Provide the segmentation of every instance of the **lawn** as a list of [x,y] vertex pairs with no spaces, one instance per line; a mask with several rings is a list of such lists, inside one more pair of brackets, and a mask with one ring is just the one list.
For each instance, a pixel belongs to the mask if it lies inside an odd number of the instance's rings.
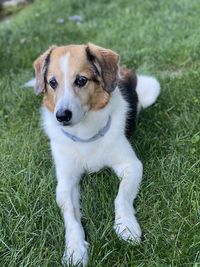
[[[86,43],[89,41],[116,51],[121,55],[121,64],[130,67],[135,67],[140,73],[156,75],[161,84],[162,91],[156,105],[140,113],[137,130],[131,141],[144,165],[144,175],[141,189],[136,202],[137,215],[143,231],[143,242],[136,246],[119,241],[113,230],[114,210],[113,202],[117,192],[119,181],[111,170],[105,169],[97,173],[84,175],[81,185],[81,195],[83,214],[83,223],[89,243],[89,267],[180,266],[200,266],[200,111],[200,1],[182,0],[178,1],[168,0],[164,1],[148,0],[83,1],[61,0],[57,1],[43,0],[32,3],[12,18],[9,23],[5,21],[0,22],[0,176],[0,267],[61,266],[64,243],[64,227],[60,211],[55,201],[55,173],[48,142],[40,127],[39,108],[43,97],[36,97],[32,89],[22,89],[21,85],[33,76],[32,61],[52,44]],[[82,16],[83,20],[80,24],[69,20],[68,17],[76,14]]]

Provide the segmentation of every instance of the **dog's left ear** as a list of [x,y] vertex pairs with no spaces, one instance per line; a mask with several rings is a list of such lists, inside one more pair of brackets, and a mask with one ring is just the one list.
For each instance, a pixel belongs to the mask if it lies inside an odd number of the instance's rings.
[[36,82],[35,87],[35,92],[37,95],[44,91],[45,89],[45,77],[49,63],[50,57],[50,55],[52,51],[56,46],[50,46],[48,50],[41,55],[35,60],[33,64],[35,71]]
[[90,43],[86,46],[86,51],[87,57],[89,61],[92,65],[97,76],[100,76],[100,81],[102,85],[103,89],[110,93],[116,88],[119,78],[119,55],[113,51],[108,49],[103,48]]

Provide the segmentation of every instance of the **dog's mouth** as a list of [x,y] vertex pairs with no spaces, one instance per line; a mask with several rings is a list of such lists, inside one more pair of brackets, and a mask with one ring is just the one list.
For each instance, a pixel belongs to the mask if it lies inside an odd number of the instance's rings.
[[58,124],[61,124],[59,125],[66,126],[70,126],[74,125],[70,122],[62,122]]
[[55,117],[56,123],[58,126],[72,126],[75,125],[71,122],[66,122],[68,121],[59,122]]
[[68,121],[70,122],[65,121],[61,122],[57,121],[57,124],[60,126],[67,127],[71,127],[76,125],[82,120],[76,122],[72,121]]

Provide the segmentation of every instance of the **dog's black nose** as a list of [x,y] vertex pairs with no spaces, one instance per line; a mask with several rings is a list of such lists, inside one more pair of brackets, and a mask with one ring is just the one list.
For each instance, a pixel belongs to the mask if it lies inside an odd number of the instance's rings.
[[72,117],[72,113],[71,111],[67,109],[68,110],[58,110],[56,113],[56,117],[59,122],[64,122],[69,123]]

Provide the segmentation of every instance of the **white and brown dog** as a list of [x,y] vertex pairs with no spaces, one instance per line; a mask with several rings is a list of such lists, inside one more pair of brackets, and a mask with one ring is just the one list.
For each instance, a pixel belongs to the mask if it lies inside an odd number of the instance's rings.
[[36,80],[25,84],[29,86],[35,84],[35,90],[37,94],[44,92],[42,114],[43,126],[50,140],[53,157],[55,162],[57,179],[56,200],[63,213],[65,228],[65,247],[63,261],[67,264],[79,264],[85,266],[88,260],[87,248],[88,244],[85,240],[85,236],[81,221],[79,198],[79,182],[82,175],[85,171],[97,171],[105,166],[112,168],[120,179],[119,191],[115,200],[115,216],[114,229],[119,237],[127,241],[140,242],[141,230],[136,218],[133,202],[137,195],[142,177],[143,168],[128,140],[134,127],[137,114],[141,108],[145,108],[153,104],[158,96],[160,91],[159,83],[152,77],[136,75],[134,71],[120,68],[118,54],[110,50],[90,44],[84,45],[52,46],[34,62]]

